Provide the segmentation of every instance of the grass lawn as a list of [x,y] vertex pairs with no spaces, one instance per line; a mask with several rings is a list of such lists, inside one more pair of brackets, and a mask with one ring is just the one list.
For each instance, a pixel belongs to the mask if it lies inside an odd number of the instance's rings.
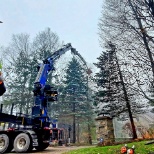
[[[124,144],[120,144],[122,145],[108,146],[104,146],[100,147],[96,146],[97,147],[90,147],[82,149],[74,150],[63,154],[120,154],[120,150],[123,145],[124,147]],[[146,145],[144,144],[148,141],[142,141],[138,142],[134,142],[126,144],[129,146],[127,147],[133,147],[131,146],[135,145],[135,154],[148,154],[150,152],[154,152],[154,143],[152,144]]]

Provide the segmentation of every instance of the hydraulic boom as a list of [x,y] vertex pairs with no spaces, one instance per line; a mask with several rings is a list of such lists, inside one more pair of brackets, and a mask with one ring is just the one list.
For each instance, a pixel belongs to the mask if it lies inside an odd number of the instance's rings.
[[60,56],[64,54],[69,50],[73,51],[73,49],[70,43],[68,43],[60,49],[55,52],[48,58],[42,61],[44,62],[40,65],[37,77],[36,78],[34,85],[34,91],[33,89],[34,95],[34,105],[32,108],[32,116],[35,120],[33,121],[41,121],[42,125],[42,126],[46,126],[48,127],[50,123],[49,120],[47,109],[47,102],[49,101],[53,101],[57,100],[57,91],[53,90],[52,89],[54,88],[49,85],[46,85],[46,83],[48,76],[49,72],[54,70],[54,63]]

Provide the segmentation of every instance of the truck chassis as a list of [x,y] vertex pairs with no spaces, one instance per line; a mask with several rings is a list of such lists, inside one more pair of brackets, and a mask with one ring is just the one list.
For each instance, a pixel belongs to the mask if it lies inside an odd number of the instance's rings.
[[0,113],[0,121],[3,122],[7,122],[12,125],[6,130],[1,130],[0,133],[0,153],[7,153],[12,151],[13,148],[17,153],[29,152],[34,148],[39,151],[41,151],[45,149],[49,146],[51,139],[52,139],[51,128],[47,127],[42,127],[40,121],[40,124],[36,123],[34,123],[33,119],[28,118],[20,116],[16,116],[3,113]]

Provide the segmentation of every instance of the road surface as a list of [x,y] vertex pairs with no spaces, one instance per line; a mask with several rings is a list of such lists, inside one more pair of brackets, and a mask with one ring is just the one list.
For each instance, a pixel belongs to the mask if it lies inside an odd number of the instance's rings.
[[[43,154],[41,153],[48,154],[61,154],[65,152],[67,152],[71,150],[79,149],[84,148],[93,147],[91,146],[59,146],[55,147],[49,147],[45,150],[40,152],[38,152],[35,150],[34,150],[30,153],[28,154]],[[15,154],[15,152],[10,152],[12,153],[8,153],[11,154]]]

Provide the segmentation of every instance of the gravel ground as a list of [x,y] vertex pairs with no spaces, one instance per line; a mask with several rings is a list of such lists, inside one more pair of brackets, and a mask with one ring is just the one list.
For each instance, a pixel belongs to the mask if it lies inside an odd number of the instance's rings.
[[[41,153],[48,154],[64,154],[62,153],[67,152],[71,150],[79,149],[83,148],[87,148],[90,146],[60,146],[56,147],[49,147],[45,150],[40,152],[35,151],[37,150],[32,150],[34,151],[28,154],[43,154]],[[15,154],[15,152],[11,152],[10,154]]]

